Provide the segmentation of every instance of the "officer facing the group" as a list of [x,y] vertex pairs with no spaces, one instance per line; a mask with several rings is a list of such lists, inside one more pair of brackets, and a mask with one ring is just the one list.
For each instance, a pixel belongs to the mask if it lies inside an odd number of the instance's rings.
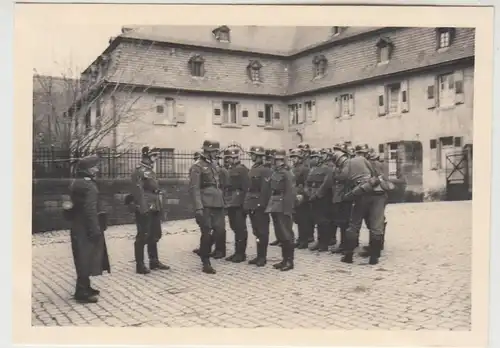
[[353,204],[349,226],[346,233],[345,250],[344,255],[341,261],[347,263],[353,263],[353,252],[357,244],[359,233],[363,220],[366,219],[366,224],[370,232],[370,239],[372,242],[370,248],[370,258],[369,263],[373,265],[377,264],[379,259],[383,235],[384,223],[384,215],[386,200],[386,192],[381,188],[379,175],[364,156],[357,156],[347,161],[342,168],[340,175],[351,183],[353,187],[344,197],[344,200],[352,200]]
[[74,296],[75,300],[81,303],[96,303],[100,291],[91,287],[90,276],[101,276],[104,270],[110,273],[110,266],[103,232],[106,228],[104,215],[100,212],[99,193],[97,185],[94,179],[98,170],[99,156],[93,155],[80,159],[77,166],[76,178],[70,185],[70,201],[63,205],[65,217],[71,222],[70,234],[72,251],[77,278]]
[[[132,185],[132,192],[129,198],[129,204],[135,215],[137,232],[134,244],[134,250],[136,265],[136,273],[141,274],[148,274],[151,270],[168,270],[170,267],[159,261],[158,250],[157,244],[162,235],[161,224],[161,215],[163,210],[162,193],[159,186],[153,166],[159,154],[159,149],[152,147],[146,146],[142,148],[142,158],[140,163],[131,175]],[[146,268],[144,261],[144,246],[147,245],[150,269]]]
[[246,251],[248,235],[246,220],[246,214],[243,208],[245,197],[249,187],[249,183],[248,168],[240,162],[240,153],[238,149],[229,149],[224,152],[224,157],[228,164],[228,181],[225,187],[224,196],[226,206],[228,214],[229,222],[231,228],[235,234],[235,251],[233,255],[229,256],[226,260],[236,263],[242,262],[246,260]]
[[332,233],[331,226],[332,195],[331,187],[328,189],[329,184],[328,179],[331,174],[332,170],[325,162],[321,149],[312,149],[310,159],[311,168],[307,177],[305,191],[311,203],[311,209],[313,221],[318,231],[318,239],[316,243],[310,247],[310,250],[317,250],[321,252],[328,251],[328,247],[332,238],[331,233]]
[[271,195],[266,209],[266,213],[270,213],[273,221],[273,225],[278,239],[280,243],[282,252],[282,261],[272,266],[283,271],[288,271],[294,268],[294,236],[292,227],[293,223],[292,216],[295,197],[294,180],[293,175],[286,164],[286,150],[277,150],[274,155],[275,161],[275,167],[270,178],[270,190]]
[[201,231],[199,254],[202,262],[204,273],[215,274],[216,272],[211,265],[210,260],[210,254],[212,242],[211,233],[213,228],[214,234],[216,252],[213,258],[221,258],[225,256],[226,247],[225,244],[225,218],[223,193],[220,184],[220,173],[215,163],[220,149],[219,142],[209,140],[205,140],[203,144],[203,151],[199,159],[190,167],[189,190],[195,210],[195,215],[196,221]]
[[311,213],[311,207],[304,189],[307,176],[309,172],[309,167],[304,162],[304,157],[306,153],[299,148],[290,150],[290,158],[292,162],[292,170],[294,178],[295,191],[297,195],[295,204],[294,221],[297,225],[298,231],[298,240],[295,246],[299,249],[304,249],[308,247],[308,243],[314,240],[314,228]]
[[244,209],[249,213],[253,233],[256,238],[257,256],[250,260],[248,264],[253,264],[259,267],[265,266],[267,262],[267,252],[269,237],[269,228],[270,220],[269,215],[265,212],[270,196],[270,192],[269,179],[272,173],[272,169],[264,164],[265,155],[270,156],[262,146],[252,146],[249,151],[253,164],[248,173],[249,180],[249,186],[247,194],[245,196]]

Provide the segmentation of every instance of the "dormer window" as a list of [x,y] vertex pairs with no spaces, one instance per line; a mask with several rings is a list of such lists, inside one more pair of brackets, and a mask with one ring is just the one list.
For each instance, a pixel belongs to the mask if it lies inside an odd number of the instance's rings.
[[386,63],[391,59],[392,53],[394,46],[392,42],[389,38],[385,37],[383,37],[378,40],[376,45],[377,49],[377,62],[380,63]]
[[324,55],[318,55],[320,56],[315,56],[313,60],[313,69],[314,67],[313,75],[314,73],[314,78],[318,78],[322,77],[326,74],[327,66],[327,60]]
[[217,40],[220,42],[230,42],[230,28],[224,25],[213,30],[212,32],[216,40]]
[[195,77],[203,77],[205,73],[204,65],[204,61],[205,61],[203,57],[199,55],[196,55],[191,57],[188,63],[191,75]]
[[255,83],[258,82],[262,82],[261,75],[261,70],[262,66],[260,62],[255,60],[254,61],[250,61],[249,65],[247,67],[247,73],[250,80]]
[[436,31],[437,48],[440,49],[444,49],[451,46],[454,36],[454,28],[437,28]]

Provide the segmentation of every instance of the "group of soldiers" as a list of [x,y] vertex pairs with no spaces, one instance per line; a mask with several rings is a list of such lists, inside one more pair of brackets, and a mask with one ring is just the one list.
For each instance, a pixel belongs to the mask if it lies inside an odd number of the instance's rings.
[[[382,173],[381,161],[374,150],[365,145],[352,148],[345,144],[336,144],[330,149],[311,149],[307,143],[289,151],[265,149],[261,146],[252,146],[249,151],[253,164],[249,169],[240,162],[241,151],[237,148],[221,149],[218,141],[205,140],[189,172],[189,191],[201,234],[199,247],[193,251],[201,258],[203,273],[216,274],[210,262],[211,257],[237,263],[246,261],[248,233],[246,220],[248,216],[257,245],[256,255],[247,262],[260,268],[266,265],[268,245],[277,245],[281,247],[282,260],[272,266],[277,270],[286,271],[293,270],[295,249],[309,249],[323,252],[332,247],[332,252],[342,254],[341,262],[352,263],[354,251],[359,245],[359,233],[363,219],[370,232],[370,242],[360,255],[368,258],[371,265],[377,264],[384,245],[387,192],[395,187]],[[107,228],[106,214],[100,206],[98,188],[95,180],[100,158],[94,154],[78,161],[75,179],[70,186],[70,200],[63,205],[65,217],[71,221],[71,242],[77,277],[74,299],[82,303],[96,303],[100,291],[91,287],[90,276],[97,276],[110,269],[104,233]],[[164,193],[160,188],[154,168],[159,152],[159,148],[144,146],[142,150],[142,160],[131,176],[131,193],[125,196],[125,204],[135,216],[137,231],[134,246],[136,273],[141,274],[171,269],[159,259],[158,243],[162,236],[161,223]],[[234,253],[226,258],[226,213],[229,219],[229,226],[235,234]],[[270,224],[272,220],[277,241],[269,243]],[[298,238],[294,236],[293,223],[297,224]],[[145,264],[145,247],[148,255],[149,267]],[[340,228],[340,242],[337,247],[337,232]]]
[[[240,162],[241,151],[237,148],[231,148],[221,151],[220,142],[207,140],[203,144],[201,152],[195,154],[195,162],[190,169],[189,188],[195,210],[196,221],[201,231],[200,247],[193,251],[201,257],[203,272],[211,274],[216,273],[210,262],[210,258],[219,259],[226,257],[226,238],[225,215],[227,211],[230,227],[235,234],[234,253],[225,259],[236,263],[245,262],[248,236],[246,217],[250,218],[252,231],[256,238],[257,255],[247,262],[258,267],[266,266],[268,245],[280,245],[283,259],[272,266],[282,271],[288,271],[294,269],[294,248],[325,252],[332,246],[332,253],[342,254],[341,262],[352,263],[354,251],[359,245],[359,233],[364,220],[370,232],[370,242],[359,255],[369,258],[369,264],[376,265],[384,246],[386,222],[385,217],[385,208],[387,201],[387,192],[394,189],[394,184],[384,176],[379,155],[365,144],[354,148],[347,144],[338,144],[326,149],[312,149],[305,142],[290,151],[267,149],[261,146],[252,146],[249,151],[253,164],[249,169]],[[277,240],[269,244],[269,228],[271,219]],[[296,239],[292,227],[297,224],[298,234]],[[337,230],[340,230],[340,242],[337,246]]]

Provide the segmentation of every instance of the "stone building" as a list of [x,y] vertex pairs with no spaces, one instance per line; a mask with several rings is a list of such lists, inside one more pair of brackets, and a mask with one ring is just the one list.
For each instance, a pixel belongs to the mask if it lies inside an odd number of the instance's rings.
[[406,176],[409,188],[418,192],[443,188],[453,179],[470,182],[473,132],[474,54],[474,28],[325,27],[196,26],[139,26],[123,28],[121,35],[111,39],[108,47],[81,76],[100,94],[85,118],[88,127],[93,127],[105,113],[116,119],[117,110],[127,103],[126,112],[137,116],[132,120],[120,123],[109,139],[109,145],[152,143],[168,151],[197,149],[206,137],[220,139],[223,144],[235,141],[245,147],[255,144],[276,148],[290,148],[303,140],[316,147],[330,146],[339,141],[368,144],[383,154],[389,176]]

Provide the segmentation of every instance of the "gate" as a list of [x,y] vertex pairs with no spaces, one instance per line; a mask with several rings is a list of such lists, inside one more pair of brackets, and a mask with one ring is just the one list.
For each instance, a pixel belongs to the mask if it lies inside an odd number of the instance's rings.
[[466,146],[462,151],[446,155],[446,200],[449,201],[468,200],[472,198],[471,164],[469,158],[471,153]]

